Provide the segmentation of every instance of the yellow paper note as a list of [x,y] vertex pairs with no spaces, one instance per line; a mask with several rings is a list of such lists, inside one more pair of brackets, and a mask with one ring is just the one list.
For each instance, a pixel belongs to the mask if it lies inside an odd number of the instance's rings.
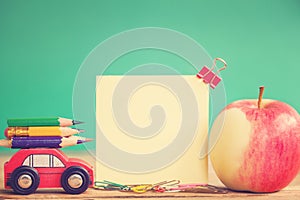
[[194,76],[181,76],[177,75],[169,76],[163,75],[159,76],[97,76],[96,99],[96,155],[97,159],[96,166],[96,180],[109,180],[120,183],[132,184],[143,183],[154,183],[163,180],[170,180],[177,179],[184,183],[207,183],[207,157],[200,158],[200,151],[206,147],[205,140],[208,134],[209,92],[208,86]]

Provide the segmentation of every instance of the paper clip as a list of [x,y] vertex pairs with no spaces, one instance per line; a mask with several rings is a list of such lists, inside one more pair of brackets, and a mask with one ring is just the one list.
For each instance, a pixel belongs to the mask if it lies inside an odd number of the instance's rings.
[[138,185],[131,187],[131,191],[135,192],[136,193],[144,193],[152,189],[153,187],[153,185],[151,184],[140,184],[142,185]]
[[204,186],[208,184],[197,183],[193,183],[191,184],[179,184],[178,187],[169,188],[169,191],[172,192],[182,191],[186,189],[194,188],[200,186]]
[[152,189],[156,192],[164,192],[168,190],[169,188],[174,187],[174,186],[179,184],[181,182],[178,180],[172,180],[170,181],[166,181],[156,184]]
[[196,186],[196,187],[183,190],[183,192],[201,193],[205,193],[220,194],[224,194],[228,193],[228,190],[224,188],[222,188],[215,186],[207,184],[208,185],[202,186]]
[[165,181],[153,184],[144,184],[138,185],[131,187],[131,191],[138,193],[144,193],[153,189],[154,190],[158,192],[163,192],[166,190],[161,186],[166,185],[174,185],[180,183],[180,181],[178,180],[173,180],[169,181]]
[[96,181],[94,184],[94,188],[97,189],[112,190],[116,190],[129,191],[130,189],[130,187],[129,186],[116,183],[105,180],[103,181]]
[[[215,58],[213,62],[213,65],[210,70],[207,66],[205,66],[198,72],[197,77],[204,80],[202,81],[204,82],[211,85],[209,86],[214,89],[219,83],[222,80],[220,76],[218,75],[220,71],[224,70],[227,67],[227,63],[221,58]],[[214,73],[213,71],[216,65],[216,62],[219,61],[223,63],[224,65],[223,67],[218,70],[217,69],[217,73]]]
[[228,190],[224,188],[222,188],[215,186],[207,184],[182,184],[175,188],[170,188],[168,192],[183,192],[200,193],[212,193],[223,194],[228,193]]

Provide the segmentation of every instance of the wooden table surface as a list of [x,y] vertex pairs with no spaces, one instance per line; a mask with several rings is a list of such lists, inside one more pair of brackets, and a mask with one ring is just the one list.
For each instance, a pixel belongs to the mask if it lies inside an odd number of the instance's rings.
[[23,195],[16,195],[10,191],[0,190],[0,199],[99,199],[105,199],[109,200],[116,199],[125,199],[129,200],[134,199],[156,199],[169,200],[192,199],[209,200],[218,199],[222,200],[233,199],[237,200],[242,199],[252,199],[259,200],[268,199],[277,200],[281,199],[292,200],[300,200],[300,187],[296,186],[291,186],[279,192],[268,194],[260,194],[246,193],[230,192],[226,194],[214,194],[192,193],[159,193],[149,192],[142,194],[138,194],[131,192],[106,191],[102,191],[93,189],[88,189],[85,193],[77,195],[72,195],[66,194],[61,190],[39,190],[34,194],[22,196]]
[[[300,200],[300,174],[296,177],[294,181],[287,187],[285,189],[278,192],[267,194],[261,194],[229,191],[227,194],[215,194],[193,193],[161,193],[149,192],[141,194],[137,194],[132,192],[106,191],[98,190],[91,188],[85,192],[79,195],[73,195],[67,194],[61,189],[38,189],[34,194],[28,195],[15,195],[12,191],[3,189],[3,163],[9,159],[11,155],[8,153],[4,154],[0,152],[0,174],[1,172],[0,181],[0,199],[105,199],[109,200],[114,199],[125,199],[129,200],[134,199],[158,199],[169,200],[194,199],[209,200],[218,199],[222,200],[233,199],[237,200],[244,199],[250,199],[261,200],[268,199],[277,200],[281,199],[296,200]],[[209,183],[218,186],[223,186],[216,176],[210,165],[209,167]],[[88,154],[80,154],[79,156],[77,152],[76,156],[87,161],[92,164],[94,161],[93,157]],[[65,152],[70,157],[75,157],[73,152]]]

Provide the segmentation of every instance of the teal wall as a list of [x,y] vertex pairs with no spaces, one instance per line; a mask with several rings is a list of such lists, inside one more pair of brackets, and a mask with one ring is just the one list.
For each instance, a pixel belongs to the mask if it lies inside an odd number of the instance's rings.
[[[77,71],[85,58],[96,45],[113,35],[126,30],[141,27],[160,27],[172,29],[186,34],[203,46],[212,57],[222,57],[228,62],[228,69],[222,73],[226,91],[228,103],[238,99],[257,97],[259,85],[266,85],[265,97],[276,99],[287,102],[300,111],[300,94],[299,90],[300,60],[300,0],[231,0],[227,1],[217,0],[92,0],[26,0],[0,0],[0,90],[1,94],[0,107],[0,131],[4,130],[6,126],[6,119],[12,117],[57,116],[62,116],[72,118],[72,90]],[[187,63],[158,52],[140,52],[134,56],[130,56],[117,64],[125,66],[142,63],[155,62],[172,65],[179,64],[184,67]],[[5,137],[0,133],[0,138]],[[5,149],[0,147],[0,152]]]

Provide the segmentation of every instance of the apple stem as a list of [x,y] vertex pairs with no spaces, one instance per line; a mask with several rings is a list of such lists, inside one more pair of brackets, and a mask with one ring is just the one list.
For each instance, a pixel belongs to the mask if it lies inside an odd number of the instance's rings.
[[258,109],[262,108],[261,107],[261,103],[264,90],[264,86],[260,86],[259,89],[258,105]]

